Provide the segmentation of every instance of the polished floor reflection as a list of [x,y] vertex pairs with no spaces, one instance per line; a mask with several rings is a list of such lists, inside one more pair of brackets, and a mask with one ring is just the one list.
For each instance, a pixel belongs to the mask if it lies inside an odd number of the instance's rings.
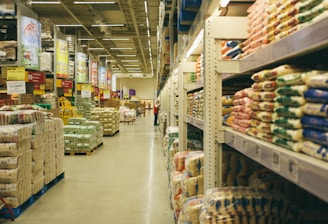
[[[21,215],[13,223],[20,224],[131,224],[174,224],[173,214],[170,208],[168,196],[168,181],[162,149],[159,127],[153,127],[153,116],[149,110],[144,117],[138,117],[134,125],[121,124],[120,133],[113,137],[105,137],[103,146],[90,156],[65,156],[65,178],[51,189]],[[0,219],[0,223],[11,223],[11,221]]]

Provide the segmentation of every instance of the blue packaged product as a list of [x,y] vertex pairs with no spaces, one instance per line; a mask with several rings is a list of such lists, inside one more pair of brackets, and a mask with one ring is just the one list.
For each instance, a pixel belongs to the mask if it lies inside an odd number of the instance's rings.
[[303,129],[303,135],[304,139],[306,139],[322,145],[328,145],[328,132],[323,131],[319,130],[307,129]]
[[328,131],[328,118],[312,116],[305,116],[301,118],[301,123],[304,128],[316,129],[326,131]]
[[328,103],[328,90],[312,89],[308,89],[308,90],[304,92],[304,98],[309,102],[324,103]]

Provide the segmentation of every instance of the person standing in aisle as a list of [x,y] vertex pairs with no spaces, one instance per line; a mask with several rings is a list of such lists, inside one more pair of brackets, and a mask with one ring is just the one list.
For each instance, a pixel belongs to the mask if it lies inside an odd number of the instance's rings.
[[154,126],[158,126],[158,116],[160,105],[159,101],[157,100],[154,106],[154,111],[153,109],[154,115]]

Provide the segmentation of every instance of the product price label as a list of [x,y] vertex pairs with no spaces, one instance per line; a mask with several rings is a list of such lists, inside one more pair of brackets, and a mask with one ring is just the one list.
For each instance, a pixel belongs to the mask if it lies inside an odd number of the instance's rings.
[[299,177],[299,161],[291,158],[288,161],[288,167],[287,174],[290,180],[292,180],[294,183],[298,183]]
[[272,156],[272,168],[278,171],[280,170],[280,153],[278,152],[274,152]]

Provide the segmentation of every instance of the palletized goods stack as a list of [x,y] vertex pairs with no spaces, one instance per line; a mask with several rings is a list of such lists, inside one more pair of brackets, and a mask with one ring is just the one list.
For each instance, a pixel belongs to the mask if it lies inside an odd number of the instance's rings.
[[38,192],[43,188],[45,183],[44,172],[44,164],[45,158],[44,154],[45,146],[45,122],[37,122],[39,123],[34,123],[30,125],[32,129],[31,147],[32,153],[32,185],[32,194],[36,194]]
[[64,126],[63,121],[59,118],[54,118],[52,119],[47,119],[45,125],[45,141],[44,160],[45,158],[44,165],[44,170],[45,184],[49,183],[53,180],[59,175],[64,172],[64,167],[63,163],[64,157]]
[[[100,125],[100,122],[93,121],[89,121],[84,118],[69,118],[69,125],[65,125],[64,132],[65,152],[70,152],[83,153],[90,152],[96,148],[102,141],[98,135],[102,133]],[[99,144],[97,142],[101,141]]]
[[31,140],[32,128],[27,126],[21,125],[5,125],[1,126],[0,135],[0,161],[1,159],[0,168],[0,194],[11,207],[17,207],[26,201],[32,194],[31,188],[32,170],[32,163]]
[[103,135],[113,135],[118,132],[119,132],[120,114],[120,113],[113,108],[96,108],[92,110],[90,119],[96,121],[100,121],[102,125],[103,129]]
[[[39,146],[43,143],[41,138],[39,143],[35,141],[35,134],[42,133],[45,117],[41,111],[28,109],[26,110],[18,110],[25,108],[33,108],[29,105],[25,105],[23,106],[9,107],[5,106],[1,108],[0,115],[0,123],[1,127],[0,134],[0,195],[4,197],[7,203],[12,207],[18,207],[30,197],[31,197],[33,188],[40,190],[43,186],[42,178],[44,174],[33,164],[32,155],[35,150],[41,153]],[[42,160],[42,155],[37,159]],[[5,110],[12,110],[10,111],[3,111]]]

